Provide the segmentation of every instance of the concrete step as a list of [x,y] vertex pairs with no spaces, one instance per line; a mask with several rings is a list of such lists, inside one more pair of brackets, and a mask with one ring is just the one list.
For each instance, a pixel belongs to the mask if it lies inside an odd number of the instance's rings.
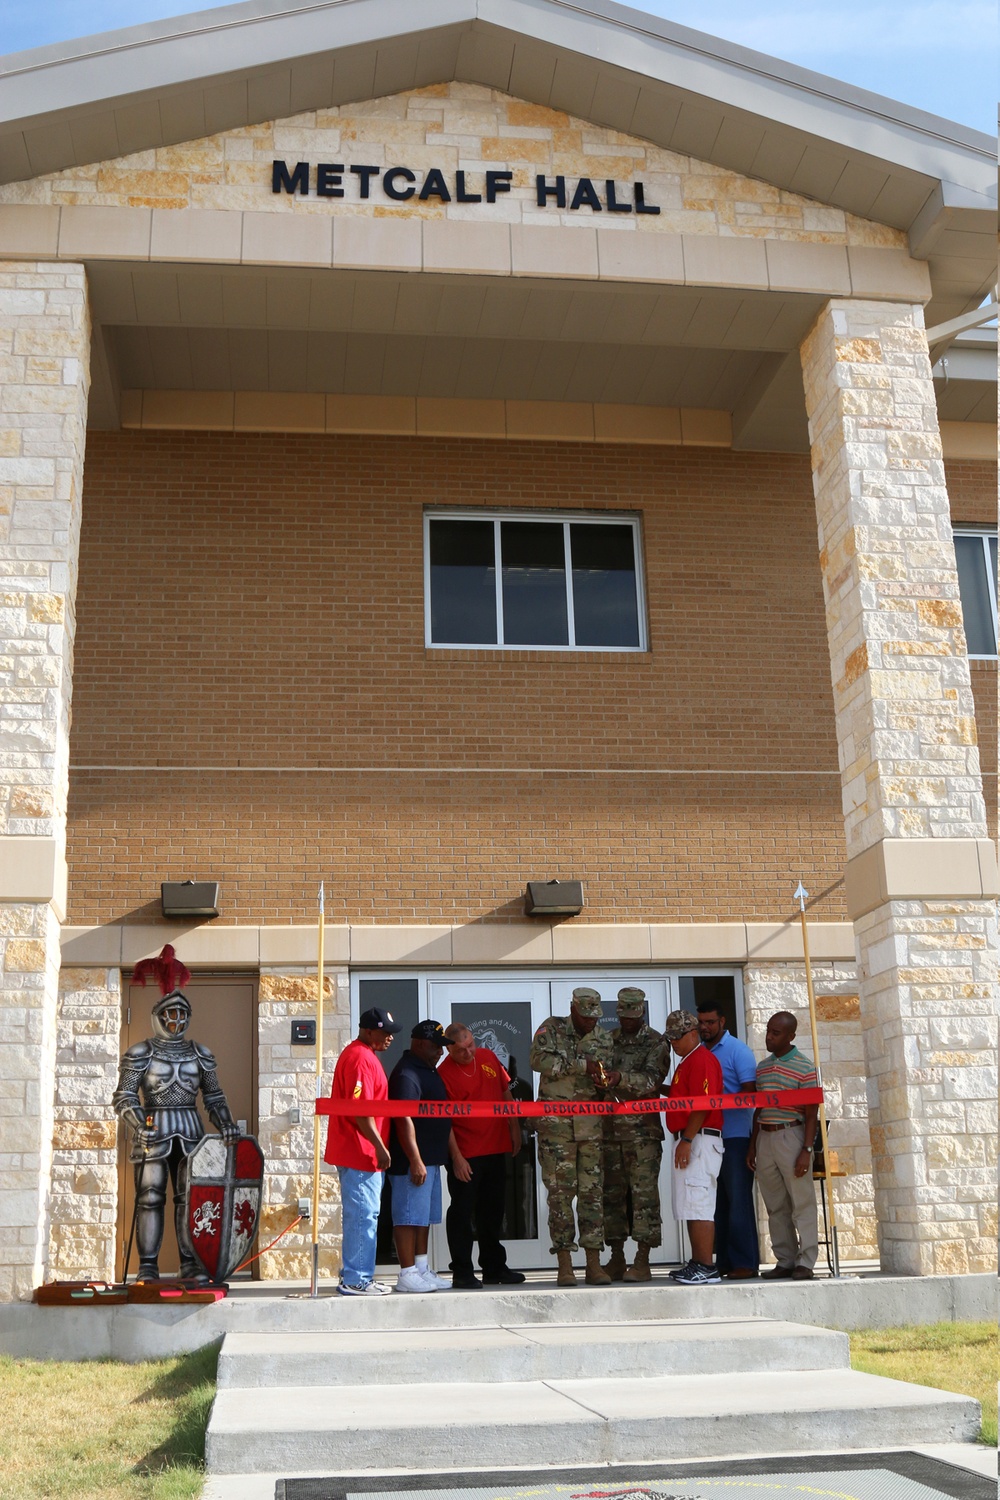
[[973,1440],[980,1422],[979,1404],[969,1398],[841,1369],[831,1370],[713,1374],[465,1384],[441,1383],[324,1387],[301,1386],[222,1389],[217,1393],[206,1438],[206,1464],[212,1474],[381,1472],[400,1465],[433,1472],[483,1466],[616,1463],[709,1457],[722,1453],[765,1454],[883,1446],[888,1433],[896,1445]]
[[587,1378],[591,1376],[620,1377],[849,1368],[849,1341],[845,1334],[780,1321],[715,1319],[698,1321],[648,1321],[607,1324],[522,1324],[339,1333],[229,1334],[224,1341],[218,1372],[219,1389],[324,1385],[330,1387],[394,1384],[404,1368],[414,1383],[522,1382]]

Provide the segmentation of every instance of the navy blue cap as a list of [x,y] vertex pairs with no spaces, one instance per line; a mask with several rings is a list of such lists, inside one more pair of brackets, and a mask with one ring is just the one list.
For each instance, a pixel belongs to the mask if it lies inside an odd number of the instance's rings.
[[417,1023],[413,1028],[410,1035],[411,1039],[419,1039],[431,1041],[437,1043],[443,1047],[447,1045],[448,1040],[440,1023],[435,1020],[424,1020]]
[[379,1030],[392,1034],[396,1033],[403,1029],[401,1023],[396,1022],[390,1012],[382,1008],[374,1007],[366,1011],[360,1016],[359,1029]]

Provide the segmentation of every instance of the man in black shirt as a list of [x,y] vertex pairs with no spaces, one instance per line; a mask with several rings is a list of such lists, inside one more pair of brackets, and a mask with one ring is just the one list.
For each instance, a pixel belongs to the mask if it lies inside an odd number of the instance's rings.
[[[400,1268],[395,1290],[402,1292],[428,1292],[451,1288],[450,1281],[435,1274],[428,1264],[429,1225],[441,1222],[441,1195],[440,1168],[449,1161],[458,1181],[468,1182],[472,1169],[457,1147],[448,1118],[398,1117],[392,1123],[389,1175],[395,1242]],[[388,1087],[389,1099],[446,1100],[446,1089],[436,1070],[447,1038],[439,1022],[428,1020],[417,1023],[411,1033],[410,1046],[391,1073]]]

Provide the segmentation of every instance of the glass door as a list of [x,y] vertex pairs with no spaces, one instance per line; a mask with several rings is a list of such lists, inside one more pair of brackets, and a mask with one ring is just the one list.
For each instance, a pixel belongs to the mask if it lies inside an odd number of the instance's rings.
[[[533,1034],[551,1012],[548,982],[514,977],[492,980],[428,979],[426,1003],[428,1015],[446,1025],[459,1021],[470,1028],[478,1045],[493,1051],[512,1078],[511,1091],[515,1099],[530,1100],[535,1097],[536,1076],[530,1071],[529,1056]],[[542,1210],[536,1135],[524,1121],[519,1154],[508,1158],[503,1238],[510,1266],[519,1269],[543,1267],[549,1262],[548,1242],[542,1243],[545,1227]],[[447,1267],[449,1259],[444,1224],[432,1231],[432,1264]]]

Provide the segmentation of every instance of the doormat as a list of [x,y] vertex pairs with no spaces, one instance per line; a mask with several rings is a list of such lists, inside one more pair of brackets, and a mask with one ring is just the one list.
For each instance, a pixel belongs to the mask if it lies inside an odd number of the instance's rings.
[[803,1457],[790,1457],[568,1469],[404,1475],[281,1479],[276,1482],[275,1500],[394,1500],[419,1494],[420,1500],[940,1500],[998,1500],[996,1483],[972,1472],[912,1451]]

